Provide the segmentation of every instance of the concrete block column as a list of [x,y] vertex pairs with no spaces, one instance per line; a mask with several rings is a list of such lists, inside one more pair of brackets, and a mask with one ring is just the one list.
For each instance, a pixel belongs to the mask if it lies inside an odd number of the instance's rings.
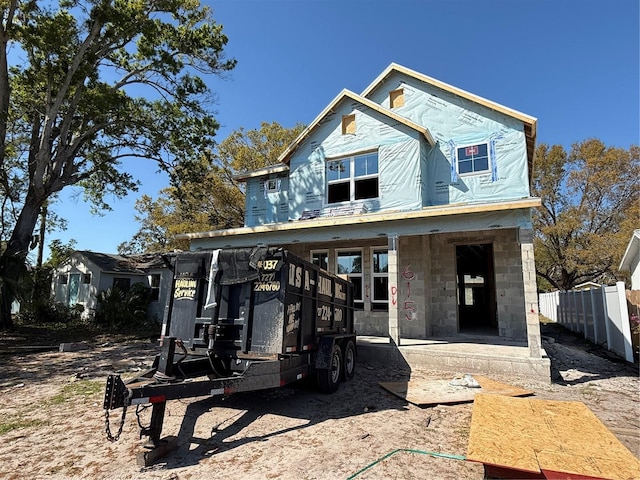
[[399,256],[398,252],[399,244],[399,237],[395,234],[388,234],[388,289],[389,309],[388,322],[389,336],[393,343],[398,346],[400,345],[400,307],[398,297],[399,273]]
[[533,240],[533,229],[519,229],[519,238],[522,260],[522,269],[524,289],[524,295],[526,314],[527,342],[528,342],[529,354],[531,358],[541,358],[542,354],[542,349],[540,328],[538,306],[537,287],[535,266]]

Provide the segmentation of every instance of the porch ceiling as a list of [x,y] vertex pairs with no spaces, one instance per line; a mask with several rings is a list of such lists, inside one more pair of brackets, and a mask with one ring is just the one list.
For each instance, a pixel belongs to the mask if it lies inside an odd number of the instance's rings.
[[470,204],[428,207],[418,211],[404,212],[392,212],[320,218],[257,226],[177,235],[177,239],[189,239],[193,246],[222,247],[252,246],[258,243],[273,244],[284,244],[386,237],[390,234],[399,235],[414,235],[507,228],[524,227],[529,225],[529,209],[540,206],[540,198],[527,198],[514,201],[477,204]]

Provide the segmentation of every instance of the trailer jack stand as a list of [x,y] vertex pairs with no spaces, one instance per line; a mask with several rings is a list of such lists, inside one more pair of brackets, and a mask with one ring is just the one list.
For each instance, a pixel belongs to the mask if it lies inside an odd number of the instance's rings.
[[174,436],[169,436],[159,440],[158,445],[150,449],[145,446],[136,454],[137,465],[141,467],[146,467],[150,466],[160,459],[171,453],[173,451],[177,449],[178,445],[178,437]]
[[150,439],[142,446],[142,450],[136,454],[138,466],[147,467],[151,465],[174,450],[178,448],[178,437],[174,436],[170,436],[160,439],[165,411],[166,401],[154,403],[151,416],[151,421],[149,427],[142,427],[140,431],[140,438],[147,435]]

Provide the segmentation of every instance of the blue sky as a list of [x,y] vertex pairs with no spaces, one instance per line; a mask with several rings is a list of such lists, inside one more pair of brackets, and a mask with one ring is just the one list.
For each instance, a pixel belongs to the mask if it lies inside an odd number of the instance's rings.
[[[537,143],[559,144],[569,150],[572,144],[595,136],[607,145],[625,148],[640,143],[639,2],[635,0],[298,0],[225,0],[204,2],[214,8],[214,16],[229,38],[226,54],[239,62],[227,79],[211,78],[208,83],[218,97],[216,118],[220,123],[219,142],[237,128],[255,129],[264,121],[291,127],[298,123],[309,124],[344,87],[360,94],[392,61],[538,119]],[[75,238],[77,248],[116,254],[118,244],[130,239],[138,231],[133,206],[142,193],[155,197],[168,183],[152,164],[138,161],[129,169],[142,183],[141,190],[113,204],[114,210],[103,216],[93,216],[82,199],[73,199],[74,190],[62,194],[54,210],[69,221],[68,230],[49,234],[46,244],[56,237],[64,242]]]

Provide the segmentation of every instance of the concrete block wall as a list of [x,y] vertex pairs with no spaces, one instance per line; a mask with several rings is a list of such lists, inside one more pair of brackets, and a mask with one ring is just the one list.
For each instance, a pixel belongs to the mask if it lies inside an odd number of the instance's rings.
[[507,229],[496,232],[494,239],[494,259],[496,283],[496,295],[499,336],[521,341],[527,341],[527,328],[524,295],[524,287],[522,257],[520,246],[518,242],[518,234],[516,229]]
[[426,338],[431,334],[427,328],[430,311],[429,293],[425,279],[429,277],[429,254],[427,237],[418,236],[401,237],[399,243],[399,268],[397,300],[400,312],[399,318],[401,337],[420,339]]
[[438,234],[430,236],[430,272],[429,287],[431,295],[431,308],[430,323],[426,326],[433,336],[452,336],[458,334],[457,307],[456,258],[456,245],[492,243],[493,247],[494,264],[496,285],[496,299],[499,336],[520,341],[527,341],[527,322],[525,310],[522,255],[516,229],[504,229],[487,232],[469,232],[450,234]]
[[455,252],[455,244],[451,242],[451,236],[444,234],[429,236],[430,260],[430,277],[428,282],[429,286],[431,305],[431,312],[428,329],[434,337],[452,336],[458,334],[457,313],[457,290],[455,268],[456,263]]
[[[468,232],[400,237],[398,247],[399,257],[398,288],[396,300],[398,308],[401,336],[407,338],[451,337],[458,334],[457,284],[456,279],[456,245],[492,243],[493,247],[498,327],[498,333],[502,337],[519,341],[533,341],[534,345],[540,345],[540,341],[535,290],[535,266],[533,262],[533,245],[516,229],[497,229],[485,232]],[[348,248],[363,249],[363,284],[365,295],[364,309],[355,312],[356,328],[359,335],[385,336],[389,335],[387,311],[372,311],[367,293],[371,291],[371,248],[387,246],[379,241],[339,241],[330,245],[298,244],[288,246],[289,250],[303,258],[309,259],[311,250],[329,250],[329,271],[335,270],[336,249]]]

